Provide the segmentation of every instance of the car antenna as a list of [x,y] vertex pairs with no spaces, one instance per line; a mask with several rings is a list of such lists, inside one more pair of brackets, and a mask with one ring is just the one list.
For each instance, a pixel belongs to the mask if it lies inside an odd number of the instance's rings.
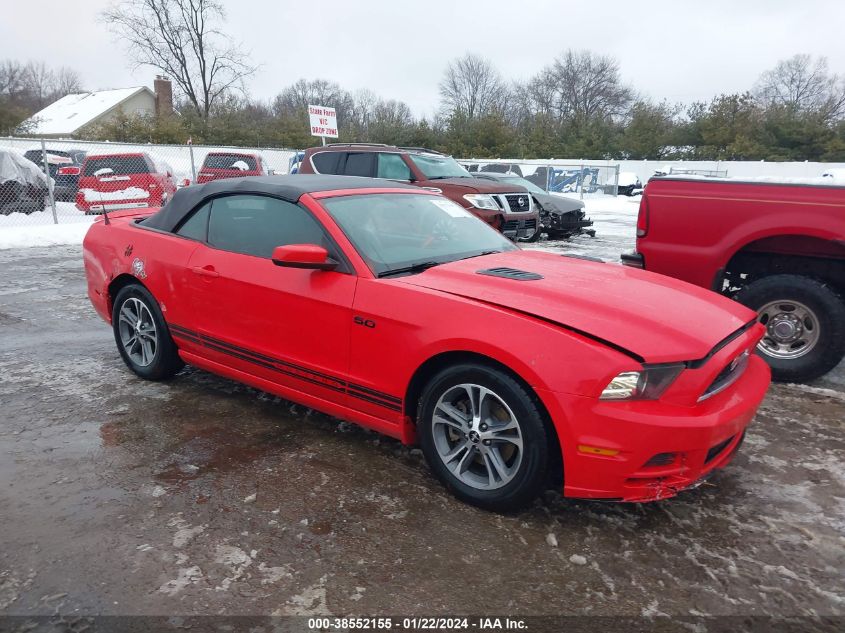
[[104,222],[105,225],[109,225],[110,223],[107,210],[104,208],[103,212]]

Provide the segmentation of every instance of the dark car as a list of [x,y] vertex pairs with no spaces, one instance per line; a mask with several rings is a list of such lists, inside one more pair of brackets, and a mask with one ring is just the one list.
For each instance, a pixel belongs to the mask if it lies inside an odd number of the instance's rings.
[[[62,150],[46,148],[46,160],[49,170],[49,175],[54,181],[54,196],[57,201],[75,201],[82,164],[88,152],[78,149],[72,149]],[[41,149],[33,149],[25,152],[24,156],[44,171],[44,160]]]
[[452,200],[492,226],[514,241],[534,241],[540,237],[539,216],[531,198],[523,186],[506,183],[485,182],[475,178],[453,158],[430,149],[372,144],[335,144],[307,149],[298,170],[300,174],[324,174],[383,178],[398,181],[433,190]]
[[532,182],[514,174],[508,174],[489,172],[474,173],[476,178],[494,181],[504,184],[524,187],[528,190],[534,199],[535,205],[539,212],[542,232],[547,234],[550,239],[566,239],[578,234],[585,233],[594,236],[596,231],[592,229],[593,221],[586,217],[583,201],[559,195],[550,194]]
[[46,207],[45,202],[48,192],[48,181],[44,173],[34,163],[15,151],[0,148],[0,214],[7,215],[14,213],[30,213],[43,211]]

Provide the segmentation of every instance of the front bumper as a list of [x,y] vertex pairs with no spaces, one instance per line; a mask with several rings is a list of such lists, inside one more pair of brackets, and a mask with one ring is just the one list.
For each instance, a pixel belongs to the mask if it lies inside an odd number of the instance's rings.
[[540,222],[539,213],[508,213],[504,215],[504,221],[502,225],[501,232],[509,239],[513,241],[528,241],[533,239],[540,230]]
[[564,214],[558,214],[552,213],[542,214],[540,219],[542,228],[550,237],[557,237],[559,236],[566,237],[586,232],[595,233],[591,228],[594,223],[591,219],[585,217],[583,213],[569,212]]
[[561,441],[564,467],[564,494],[568,497],[634,502],[651,501],[670,497],[685,489],[694,486],[713,472],[729,463],[739,446],[765,394],[770,381],[770,371],[765,361],[753,355],[742,377],[729,389],[691,407],[657,401],[612,402],[583,397],[558,397],[551,399],[558,412],[550,411]]
[[636,268],[645,269],[645,263],[644,258],[642,254],[635,252],[630,253],[625,253],[621,254],[621,260],[623,265]]

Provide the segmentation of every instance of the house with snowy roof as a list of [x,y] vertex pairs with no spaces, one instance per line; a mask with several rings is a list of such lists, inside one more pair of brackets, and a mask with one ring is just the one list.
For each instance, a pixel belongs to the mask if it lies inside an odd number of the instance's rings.
[[110,121],[120,112],[130,116],[137,115],[150,116],[172,112],[172,92],[171,83],[167,78],[157,77],[155,81],[155,92],[145,86],[80,93],[66,95],[35,114],[24,122],[21,127],[26,130],[28,135],[50,138],[67,138],[79,135],[84,128],[95,126]]

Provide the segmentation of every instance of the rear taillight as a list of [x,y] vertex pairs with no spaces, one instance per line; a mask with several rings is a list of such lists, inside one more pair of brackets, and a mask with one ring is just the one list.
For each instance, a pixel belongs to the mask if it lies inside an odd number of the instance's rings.
[[65,167],[58,168],[58,175],[69,176],[76,176],[80,175],[81,171],[80,167],[76,166],[69,166]]
[[643,195],[640,203],[637,222],[636,234],[639,238],[644,237],[647,235],[649,227],[649,206],[647,197]]

